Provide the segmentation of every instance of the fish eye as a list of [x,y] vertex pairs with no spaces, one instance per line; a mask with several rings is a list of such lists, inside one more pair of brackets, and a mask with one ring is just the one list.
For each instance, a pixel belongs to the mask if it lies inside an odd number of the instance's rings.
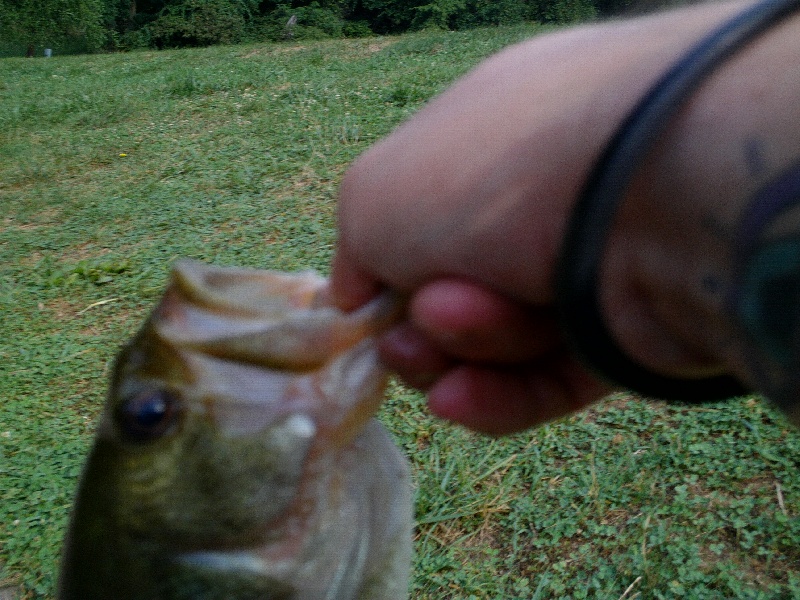
[[133,396],[121,404],[118,409],[117,418],[119,424],[124,435],[132,441],[139,442],[153,441],[169,433],[177,422],[182,412],[182,407],[179,397],[172,391],[161,389],[147,391]]

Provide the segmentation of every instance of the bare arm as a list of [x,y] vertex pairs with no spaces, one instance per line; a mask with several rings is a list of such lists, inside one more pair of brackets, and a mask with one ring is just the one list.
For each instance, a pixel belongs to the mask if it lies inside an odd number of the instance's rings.
[[[341,306],[352,309],[385,285],[411,295],[408,322],[384,337],[383,358],[411,383],[428,390],[432,410],[474,428],[501,434],[563,415],[598,398],[610,387],[587,372],[572,355],[554,317],[554,270],[566,222],[588,172],[612,132],[653,81],[703,34],[747,5],[739,2],[707,5],[629,21],[589,26],[539,37],[490,58],[358,160],[347,174],[341,190],[339,248],[334,262],[333,291]],[[622,207],[604,262],[601,293],[605,316],[619,344],[635,359],[661,373],[687,377],[729,372],[753,388],[775,395],[780,375],[731,308],[730,296],[744,293],[737,226],[760,192],[800,159],[800,17],[771,30],[713,75],[675,120],[643,167]],[[791,210],[764,227],[793,231]],[[773,380],[758,375],[769,362]]]

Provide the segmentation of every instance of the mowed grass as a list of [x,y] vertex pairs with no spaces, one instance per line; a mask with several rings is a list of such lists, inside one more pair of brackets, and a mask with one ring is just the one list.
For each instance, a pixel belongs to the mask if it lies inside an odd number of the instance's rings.
[[[333,248],[336,187],[348,163],[486,54],[542,30],[532,27],[453,33],[421,33],[403,37],[109,55],[0,60],[0,564],[0,583],[22,584],[26,598],[52,598],[61,541],[76,482],[104,396],[109,363],[119,345],[135,331],[162,290],[171,260],[182,255],[221,264],[290,270],[313,268],[326,273]],[[414,599],[525,598],[800,598],[800,436],[771,408],[753,397],[701,408],[663,405],[620,394],[573,418],[509,438],[492,440],[430,418],[421,396],[394,382],[381,416],[413,463],[418,521],[412,595]]]

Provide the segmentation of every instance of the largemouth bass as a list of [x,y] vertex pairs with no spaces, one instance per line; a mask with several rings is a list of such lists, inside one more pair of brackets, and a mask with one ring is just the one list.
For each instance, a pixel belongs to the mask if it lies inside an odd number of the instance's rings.
[[310,273],[291,275],[256,270],[214,267],[191,261],[177,262],[163,297],[141,329],[117,357],[107,402],[80,483],[64,548],[58,594],[59,600],[275,600],[396,600],[406,598],[411,552],[412,502],[408,464],[380,424],[372,417],[382,400],[386,376],[378,361],[372,337],[397,318],[398,304],[385,296],[348,315],[325,304],[325,279]]

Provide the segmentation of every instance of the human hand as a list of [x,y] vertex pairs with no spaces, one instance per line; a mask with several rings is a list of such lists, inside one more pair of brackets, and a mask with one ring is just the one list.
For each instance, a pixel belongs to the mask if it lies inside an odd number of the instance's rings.
[[[335,301],[345,310],[356,308],[385,286],[410,297],[407,320],[380,340],[382,359],[410,384],[426,390],[432,412],[477,430],[497,434],[520,430],[570,413],[606,394],[611,388],[588,372],[572,354],[559,329],[554,310],[554,271],[566,222],[588,171],[616,126],[653,81],[687,46],[732,10],[731,6],[696,9],[687,14],[664,15],[618,24],[587,27],[536,38],[492,57],[356,161],[342,183],[339,213],[340,242],[333,264],[332,290]],[[637,324],[629,333],[661,341],[648,363],[665,363],[666,371],[696,358],[635,307],[637,299],[616,296],[615,301],[632,305]]]

